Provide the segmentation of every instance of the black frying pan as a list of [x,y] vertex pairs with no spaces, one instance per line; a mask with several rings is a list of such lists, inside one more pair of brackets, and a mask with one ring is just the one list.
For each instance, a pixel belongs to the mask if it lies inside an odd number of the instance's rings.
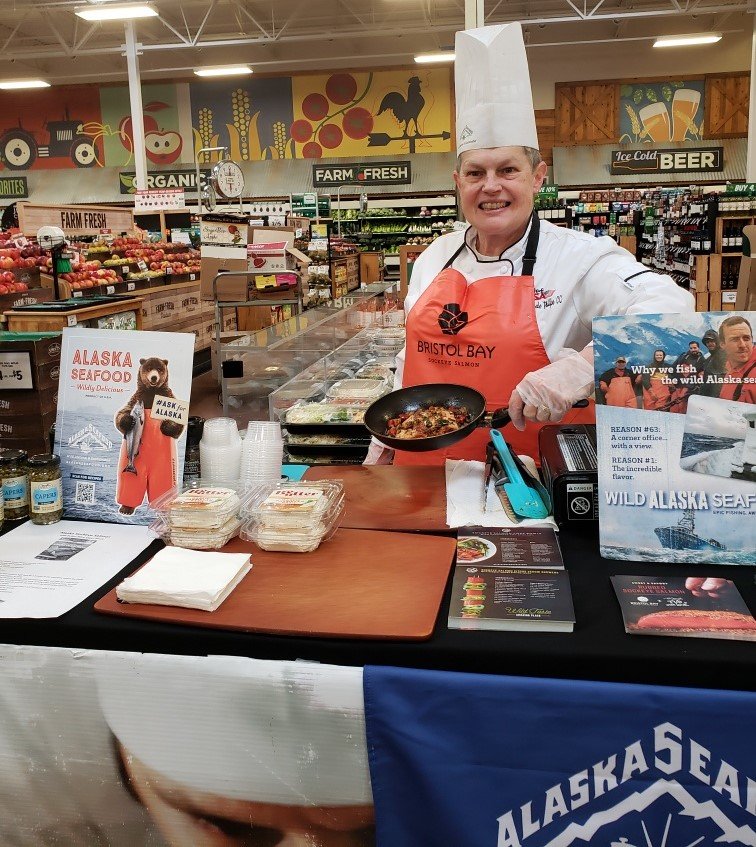
[[[426,452],[447,447],[465,438],[478,426],[501,428],[511,421],[507,408],[497,409],[488,418],[485,408],[485,398],[481,393],[469,387],[444,383],[422,385],[401,389],[388,393],[371,404],[365,412],[364,425],[378,441],[391,448],[413,452]],[[389,420],[405,412],[411,412],[430,405],[465,406],[469,413],[469,422],[459,429],[439,436],[411,439],[401,439],[385,435]]]

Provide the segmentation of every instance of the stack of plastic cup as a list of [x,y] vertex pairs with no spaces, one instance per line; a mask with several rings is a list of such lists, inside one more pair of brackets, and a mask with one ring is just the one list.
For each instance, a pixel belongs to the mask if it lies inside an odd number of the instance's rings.
[[283,442],[279,422],[259,421],[250,421],[247,430],[243,443],[240,472],[240,481],[246,489],[264,484],[280,482],[283,458]]
[[231,418],[220,417],[207,420],[204,426],[202,437],[199,443],[201,475],[203,481],[211,483],[236,483],[239,478],[239,470],[242,452],[242,440],[235,420]]

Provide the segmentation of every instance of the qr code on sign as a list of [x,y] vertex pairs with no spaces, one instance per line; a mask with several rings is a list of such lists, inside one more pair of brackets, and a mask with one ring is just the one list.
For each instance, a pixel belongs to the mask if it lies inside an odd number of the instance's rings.
[[76,504],[90,505],[95,502],[95,483],[86,481],[77,481],[74,500]]

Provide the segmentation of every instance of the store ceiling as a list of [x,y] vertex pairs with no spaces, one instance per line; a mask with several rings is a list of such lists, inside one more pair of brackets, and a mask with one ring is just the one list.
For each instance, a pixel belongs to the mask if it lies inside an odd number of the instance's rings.
[[[451,47],[455,31],[464,27],[464,0],[152,0],[160,17],[137,21],[135,27],[142,47],[141,72],[144,80],[189,77],[197,66],[248,62],[260,73],[285,73],[305,70],[407,65],[416,53]],[[524,22],[528,46],[548,51],[551,45],[574,44],[576,49],[587,50],[592,43],[648,44],[654,35],[718,30],[727,34],[751,31],[756,0],[485,0],[486,24],[517,20]],[[10,79],[41,76],[54,84],[125,81],[127,65],[123,56],[124,28],[122,23],[89,24],[74,15],[74,8],[87,3],[83,0],[3,0],[0,27],[0,78]],[[617,76],[639,74],[639,67],[618,68]]]

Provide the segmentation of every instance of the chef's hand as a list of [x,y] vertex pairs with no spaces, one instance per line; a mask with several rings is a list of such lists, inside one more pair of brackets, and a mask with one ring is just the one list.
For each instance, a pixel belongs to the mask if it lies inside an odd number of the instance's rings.
[[560,421],[575,403],[592,395],[594,387],[593,351],[591,345],[582,351],[566,350],[561,351],[557,360],[546,366],[525,376],[512,393],[508,409],[512,422],[517,429],[524,430],[527,421],[550,422]]
[[727,580],[722,578],[698,578],[690,577],[686,579],[685,588],[690,591],[694,596],[701,597],[707,596],[714,598],[719,597],[722,590],[727,585]]

